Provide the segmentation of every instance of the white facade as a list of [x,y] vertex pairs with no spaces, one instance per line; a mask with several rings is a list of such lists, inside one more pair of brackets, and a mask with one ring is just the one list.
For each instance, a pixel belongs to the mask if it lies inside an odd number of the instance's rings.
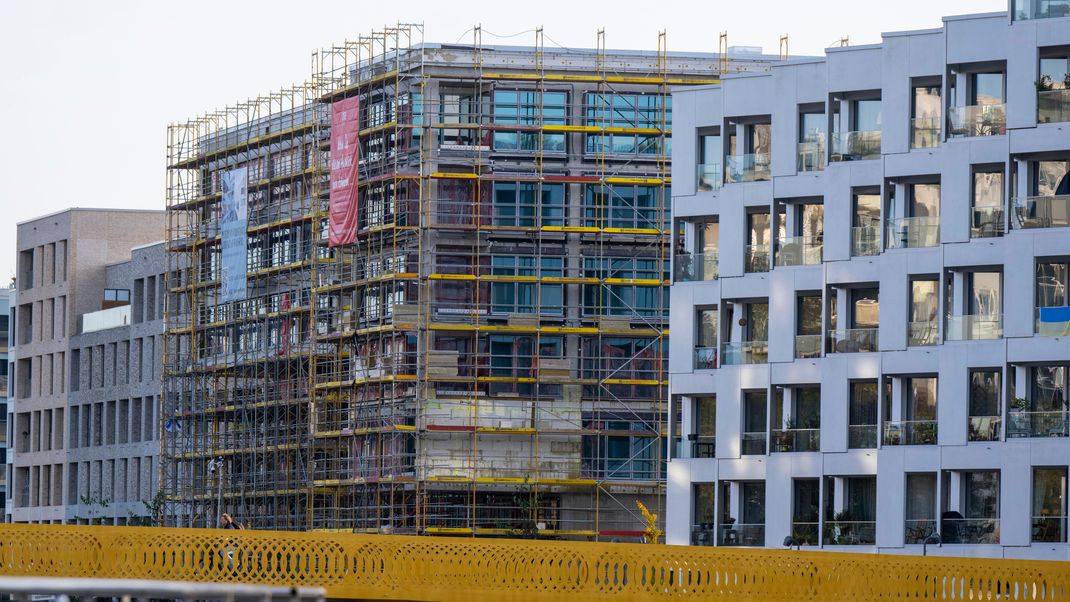
[[828,49],[825,59],[788,62],[763,73],[727,77],[721,85],[674,92],[673,177],[674,232],[682,232],[676,248],[671,304],[670,372],[672,457],[668,468],[667,539],[669,544],[783,546],[788,536],[804,547],[888,553],[922,553],[922,540],[935,554],[1070,559],[1067,537],[1067,469],[1070,459],[1066,404],[1070,336],[1054,336],[1059,324],[1039,325],[1069,307],[1070,194],[1056,195],[1070,164],[1070,15],[1069,3],[1042,3],[1045,7],[1019,6],[1015,12],[948,17],[940,29],[884,34],[882,44]]

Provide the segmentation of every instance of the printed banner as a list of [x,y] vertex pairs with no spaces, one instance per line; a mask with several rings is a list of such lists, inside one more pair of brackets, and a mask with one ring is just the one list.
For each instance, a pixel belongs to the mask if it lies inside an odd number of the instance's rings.
[[332,247],[354,243],[357,225],[358,195],[357,176],[359,157],[359,97],[351,97],[332,104],[330,144],[330,173],[328,245]]
[[245,166],[221,173],[222,203],[220,222],[221,238],[221,277],[222,281],[220,302],[225,303],[246,299],[247,278],[247,206],[248,188],[247,184],[248,170]]
[[1062,306],[1064,307],[1043,307],[1039,309],[1039,334],[1042,336],[1070,336],[1070,307]]

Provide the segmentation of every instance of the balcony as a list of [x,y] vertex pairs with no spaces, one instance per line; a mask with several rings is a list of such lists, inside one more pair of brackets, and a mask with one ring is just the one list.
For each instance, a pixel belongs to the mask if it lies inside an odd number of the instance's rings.
[[694,347],[694,370],[704,370],[715,369],[718,367],[717,362],[717,351],[716,347]]
[[726,182],[737,183],[760,181],[768,181],[770,177],[770,155],[766,153],[757,153],[731,156],[725,156]]
[[972,137],[1002,135],[1006,133],[1006,113],[1004,104],[987,104],[983,105],[974,105],[949,108],[948,116],[949,126],[949,137]]
[[841,521],[826,521],[824,527],[824,545],[875,545],[876,521],[857,521],[843,520]]
[[982,340],[992,340],[1001,339],[1003,335],[1002,324],[1002,315],[974,315],[948,316],[945,334],[948,341]]
[[1033,517],[1032,522],[1032,541],[1043,543],[1063,543],[1067,542],[1067,516],[1058,516],[1048,515],[1046,516]]
[[815,546],[819,544],[820,523],[816,522],[805,522],[793,521],[792,526],[792,537],[799,545],[810,546]]
[[1036,308],[1035,313],[1035,332],[1041,336],[1070,336],[1070,306],[1052,307]]
[[855,257],[879,255],[880,251],[879,227],[876,225],[869,225],[867,226],[858,226],[852,227],[851,256]]
[[885,421],[882,440],[884,445],[888,446],[899,445],[935,445],[937,440],[937,420],[913,420],[911,421]]
[[829,340],[829,352],[838,353],[876,352],[878,348],[878,328],[855,328],[849,329],[830,330],[828,334]]
[[1002,420],[1001,416],[970,416],[968,424],[968,441],[999,441],[1001,437]]
[[920,118],[915,118],[911,120],[911,149],[919,149],[934,148],[940,145],[940,117],[922,117]]
[[779,266],[817,265],[822,262],[823,242],[821,237],[812,237],[800,236],[798,237],[783,238],[778,241],[776,249],[775,264]]
[[745,272],[752,273],[768,272],[770,268],[770,245],[766,244],[756,244],[745,246]]
[[712,192],[720,189],[724,180],[723,169],[721,163],[714,163],[710,164],[697,164],[697,190],[700,192]]
[[887,220],[886,237],[886,245],[887,249],[933,247],[940,243],[940,218],[936,216],[927,216],[925,217],[912,217]]
[[722,344],[722,365],[768,364],[768,341],[744,341],[742,342],[728,342]]
[[742,455],[766,455],[766,441],[767,437],[765,432],[743,432],[741,435],[741,451]]
[[1038,122],[1043,123],[1066,122],[1070,121],[1070,89],[1061,89],[1057,90],[1050,90],[1038,91]]
[[928,537],[936,533],[936,523],[935,519],[907,519],[905,522],[904,539],[906,544],[923,544]]
[[939,338],[938,323],[935,319],[925,321],[908,322],[908,346],[922,346],[937,345]]
[[718,276],[718,255],[714,253],[696,254],[686,253],[676,255],[674,260],[676,282],[708,281],[716,280]]
[[873,449],[877,448],[878,432],[878,425],[874,424],[868,425],[848,425],[848,449]]
[[807,429],[799,428],[793,428],[789,429],[774,429],[772,432],[775,452],[815,452],[820,450],[820,429],[816,428]]
[[941,539],[944,544],[999,544],[999,518],[951,518],[941,518]]
[[822,171],[825,167],[825,147],[824,138],[818,140],[799,142],[797,146],[797,172],[803,172]]
[[722,526],[721,535],[719,545],[726,546],[751,546],[760,547],[765,545],[765,525],[760,523],[750,524],[742,524],[730,523]]
[[716,440],[716,436],[705,436],[694,434],[689,434],[687,442],[682,442],[685,453],[677,456],[679,457],[703,459],[715,458]]
[[699,525],[692,525],[691,530],[691,546],[715,546],[715,531],[713,523],[704,523]]
[[1014,209],[1012,225],[1017,229],[1056,228],[1070,226],[1070,195],[1049,195],[1047,196],[1033,196],[1014,199]]
[[1070,414],[1065,410],[1043,411],[1024,411],[1012,410],[1008,415],[1008,425],[1007,438],[1064,437],[1070,436]]
[[831,161],[850,161],[878,159],[881,153],[881,131],[877,130],[870,131],[860,131],[846,132],[832,138],[833,143]]
[[822,338],[820,334],[815,335],[796,335],[795,340],[795,359],[809,359],[821,357]]
[[1047,0],[1043,2],[1039,2],[1035,0],[1014,0],[1012,11],[1013,20],[1025,20],[1066,17],[1070,15],[1070,0]]
[[1003,236],[1005,231],[1004,220],[1004,209],[1001,207],[981,207],[972,209],[971,238],[982,238]]

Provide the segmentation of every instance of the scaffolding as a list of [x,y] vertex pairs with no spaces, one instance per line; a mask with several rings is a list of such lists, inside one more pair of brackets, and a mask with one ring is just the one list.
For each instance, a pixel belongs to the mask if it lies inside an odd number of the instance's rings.
[[[169,295],[163,467],[168,523],[200,527],[226,511],[259,528],[423,534],[488,535],[638,540],[645,526],[636,501],[663,515],[670,238],[669,149],[672,86],[714,83],[722,63],[717,54],[669,54],[663,32],[655,52],[607,51],[601,30],[594,50],[546,49],[543,29],[535,29],[532,47],[484,46],[482,27],[473,27],[471,44],[424,44],[422,24],[399,24],[315,53],[310,83],[169,128]],[[360,103],[356,241],[336,248],[328,245],[331,104],[354,97]],[[249,168],[248,300],[222,304],[219,295],[219,174],[241,166]]]

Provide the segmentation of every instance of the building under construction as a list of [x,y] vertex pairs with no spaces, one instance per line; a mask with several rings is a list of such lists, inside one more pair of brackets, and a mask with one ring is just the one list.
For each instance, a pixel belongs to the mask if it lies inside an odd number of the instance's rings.
[[[421,25],[400,25],[314,54],[311,81],[169,128],[169,283],[162,465],[167,524],[207,526],[225,511],[255,528],[624,539],[641,537],[644,525],[636,500],[659,514],[663,499],[670,241],[669,140],[672,117],[670,86],[713,83],[723,70],[765,70],[769,57],[669,53],[662,33],[656,51],[606,51],[601,31],[595,50],[546,49],[539,29],[531,47],[484,46],[479,27],[466,45],[424,44]],[[334,240],[332,173],[352,160],[355,209],[348,239]],[[349,138],[340,131],[340,105],[359,116]]]

